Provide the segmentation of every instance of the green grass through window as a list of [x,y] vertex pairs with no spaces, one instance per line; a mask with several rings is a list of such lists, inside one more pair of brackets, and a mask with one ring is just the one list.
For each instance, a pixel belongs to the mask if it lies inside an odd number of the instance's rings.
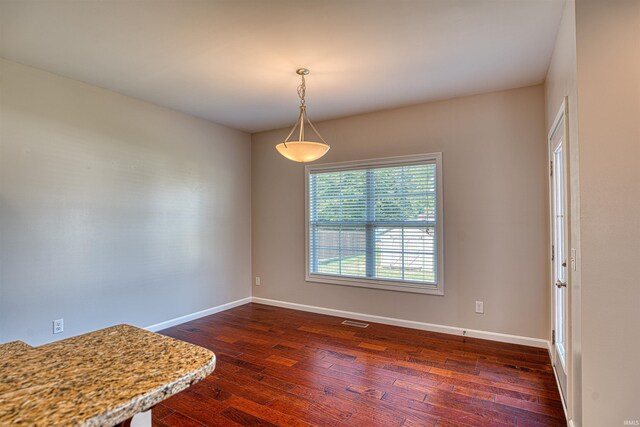
[[[342,272],[340,268],[340,259],[336,258],[320,261],[318,265],[318,273],[323,274],[348,275],[358,277],[365,277],[366,271],[366,264],[365,255],[359,255],[355,256],[342,258]],[[405,276],[403,280],[421,282],[434,282],[434,273],[430,271],[415,270],[409,269],[405,269]],[[381,267],[378,265],[376,269],[377,278],[382,279],[402,280],[402,268],[397,268]]]

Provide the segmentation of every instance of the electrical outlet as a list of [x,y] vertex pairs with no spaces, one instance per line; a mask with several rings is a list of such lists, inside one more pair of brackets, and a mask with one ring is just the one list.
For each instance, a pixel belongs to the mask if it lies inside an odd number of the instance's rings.
[[475,312],[479,314],[484,314],[483,301],[476,301],[475,304]]
[[58,334],[63,332],[64,330],[64,320],[62,319],[58,319],[53,321],[53,334]]
[[255,279],[255,285],[257,286],[261,286],[261,278],[258,276],[256,276]]

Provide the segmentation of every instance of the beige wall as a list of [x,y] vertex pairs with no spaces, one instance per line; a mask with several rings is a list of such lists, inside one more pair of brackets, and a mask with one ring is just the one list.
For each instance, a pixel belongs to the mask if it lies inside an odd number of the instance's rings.
[[582,279],[582,357],[583,379],[583,426],[588,427],[613,426],[623,425],[625,420],[640,421],[640,317],[640,271],[638,267],[640,242],[640,0],[576,0],[577,61],[580,156]]
[[[256,134],[252,138],[252,275],[262,277],[262,286],[253,288],[254,296],[376,315],[539,338],[548,338],[549,301],[546,289],[548,235],[544,87],[536,86],[526,88],[457,99],[322,122],[317,127],[333,147],[320,163],[433,152],[443,152],[445,296],[425,295],[304,282],[304,166],[282,158],[273,147],[287,134],[285,129]],[[484,300],[485,315],[474,314],[474,300]],[[310,99],[309,112],[313,115],[313,105]]]
[[569,137],[568,141],[569,157],[568,174],[569,178],[570,214],[570,236],[569,247],[576,250],[576,271],[569,270],[568,288],[570,303],[571,323],[569,329],[569,370],[567,403],[569,416],[577,426],[581,426],[581,330],[580,326],[581,306],[580,292],[581,294],[580,217],[579,148],[578,139],[578,111],[576,69],[575,1],[567,0],[564,9],[555,47],[545,83],[546,101],[546,129],[549,131],[565,97],[568,97],[568,115]]
[[[38,344],[122,322],[145,326],[245,297],[250,296],[250,135],[81,83],[6,61],[0,61],[0,342],[16,339]],[[65,333],[53,336],[51,320],[64,317]]]

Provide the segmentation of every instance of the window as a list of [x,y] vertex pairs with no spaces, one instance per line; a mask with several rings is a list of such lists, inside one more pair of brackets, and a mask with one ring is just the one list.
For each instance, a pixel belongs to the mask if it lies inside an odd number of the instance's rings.
[[306,212],[306,277],[307,281],[424,293],[443,294],[441,153],[424,155],[331,164],[306,166],[307,207]]

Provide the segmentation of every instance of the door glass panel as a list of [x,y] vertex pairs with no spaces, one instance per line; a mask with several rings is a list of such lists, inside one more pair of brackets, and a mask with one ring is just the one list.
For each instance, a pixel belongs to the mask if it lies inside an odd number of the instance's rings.
[[565,320],[566,294],[566,286],[556,286],[566,284],[566,258],[565,235],[565,214],[564,209],[565,203],[564,184],[563,179],[564,175],[563,164],[563,144],[560,142],[554,152],[554,170],[553,174],[554,198],[554,240],[555,254],[554,261],[555,281],[557,285],[554,287],[556,296],[555,312],[556,348],[564,366],[565,356],[566,324]]
[[563,399],[567,394],[568,374],[570,361],[568,344],[570,339],[568,333],[570,329],[568,278],[567,260],[569,249],[569,216],[567,192],[568,184],[567,171],[565,167],[568,163],[566,138],[568,130],[565,119],[565,104],[563,104],[556,123],[550,137],[550,158],[551,162],[550,193],[551,241],[552,245],[551,280],[550,286],[553,303],[552,307],[554,340],[552,355],[552,362]]

